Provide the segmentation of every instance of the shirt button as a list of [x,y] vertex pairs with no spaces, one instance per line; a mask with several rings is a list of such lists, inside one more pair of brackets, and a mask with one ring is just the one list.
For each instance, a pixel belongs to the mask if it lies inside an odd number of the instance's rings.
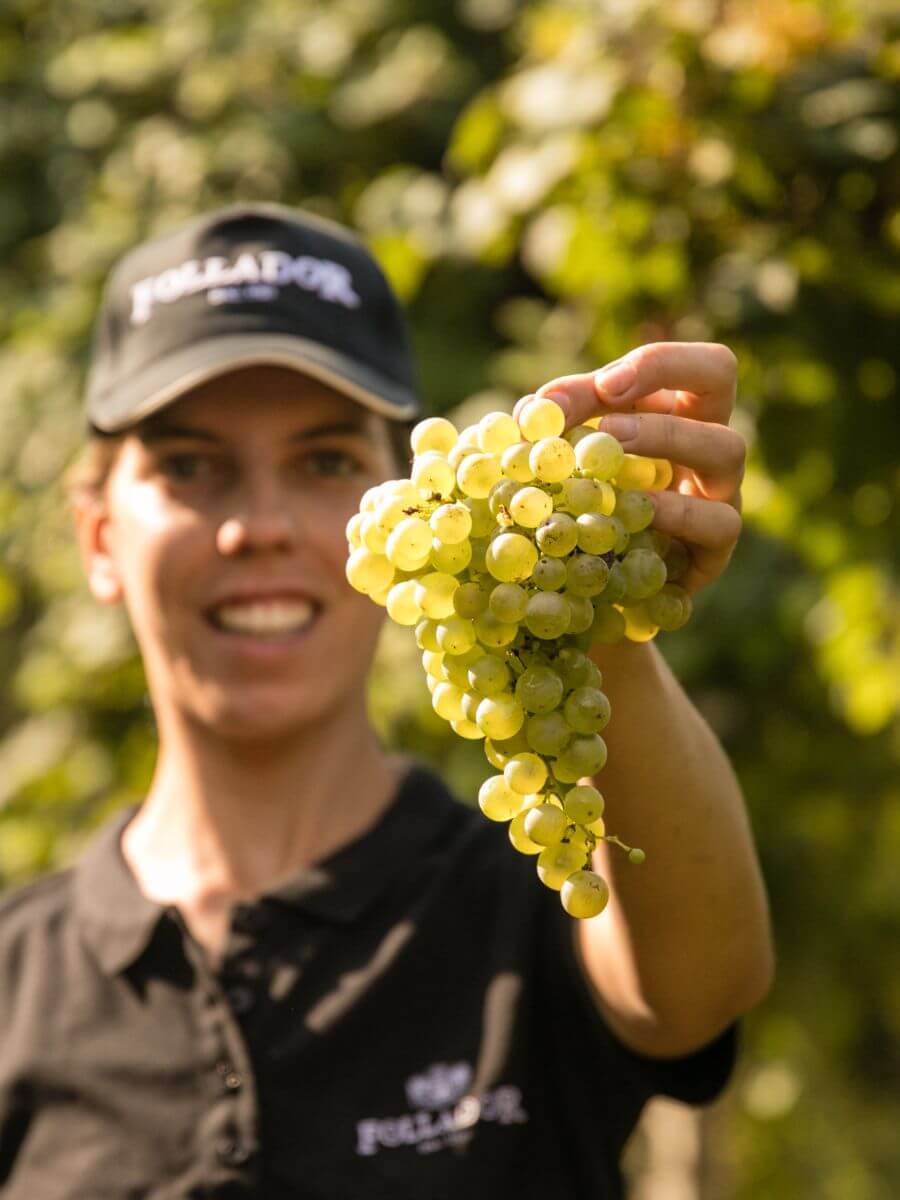
[[252,989],[246,986],[234,985],[225,990],[226,999],[233,1012],[238,1015],[248,1012],[253,1006],[255,1002],[255,995]]
[[246,1147],[234,1138],[225,1136],[219,1139],[216,1144],[216,1153],[220,1161],[227,1165],[239,1165],[245,1163],[249,1157],[249,1152]]

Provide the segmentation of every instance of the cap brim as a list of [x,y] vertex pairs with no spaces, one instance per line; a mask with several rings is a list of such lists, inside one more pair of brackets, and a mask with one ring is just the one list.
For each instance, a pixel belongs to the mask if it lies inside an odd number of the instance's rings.
[[422,405],[411,390],[318,343],[293,335],[265,333],[230,335],[195,342],[127,380],[116,395],[88,396],[88,416],[91,424],[104,432],[113,433],[125,429],[165,407],[192,389],[229,371],[255,365],[281,365],[316,379],[357,401],[363,406],[392,420],[409,420],[420,414]]

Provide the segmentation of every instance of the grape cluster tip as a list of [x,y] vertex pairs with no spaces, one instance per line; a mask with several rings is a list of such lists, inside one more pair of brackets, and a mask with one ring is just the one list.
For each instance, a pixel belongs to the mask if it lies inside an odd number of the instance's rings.
[[605,831],[603,795],[590,781],[607,763],[607,746],[601,734],[612,716],[600,669],[587,653],[596,644],[651,640],[659,630],[679,629],[691,616],[691,597],[679,583],[690,561],[684,544],[651,527],[655,507],[645,491],[667,488],[673,477],[669,461],[630,454],[593,419],[566,431],[564,410],[548,398],[530,400],[516,421],[508,412],[492,412],[460,432],[448,419],[433,416],[418,423],[411,433],[411,476],[369,488],[347,526],[349,584],[383,607],[397,624],[414,627],[435,712],[462,738],[483,740],[485,756],[496,772],[481,785],[477,803],[487,819],[509,823],[509,842],[522,854],[535,856],[539,880],[559,893],[563,909],[576,919],[596,916],[608,903],[609,885],[592,867],[594,850],[601,841],[621,847],[632,863],[644,862],[644,852]]

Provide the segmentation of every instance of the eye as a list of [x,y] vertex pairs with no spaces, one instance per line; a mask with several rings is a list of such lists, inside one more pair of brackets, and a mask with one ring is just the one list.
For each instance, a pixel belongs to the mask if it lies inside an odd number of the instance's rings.
[[160,468],[162,472],[180,482],[188,482],[197,479],[197,466],[211,466],[202,455],[191,453],[182,453],[165,456],[160,463]]
[[306,458],[306,465],[313,474],[329,477],[349,477],[363,472],[365,468],[357,456],[348,451],[334,448],[322,448],[310,452]]

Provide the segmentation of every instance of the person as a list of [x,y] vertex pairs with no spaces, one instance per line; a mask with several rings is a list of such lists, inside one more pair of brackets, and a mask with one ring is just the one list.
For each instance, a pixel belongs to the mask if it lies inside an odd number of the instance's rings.
[[[597,851],[613,897],[601,916],[573,922],[498,826],[450,795],[435,773],[382,747],[367,721],[364,684],[384,612],[346,584],[344,528],[366,488],[405,473],[408,423],[422,413],[401,307],[365,246],[344,228],[283,205],[244,204],[208,213],[129,252],[111,273],[101,306],[87,391],[88,453],[73,491],[73,517],[90,591],[99,603],[125,606],[143,661],[158,732],[158,757],[147,797],[100,828],[77,861],[5,896],[0,906],[0,1188],[7,1200],[223,1197],[383,1198],[622,1196],[621,1152],[648,1098],[660,1094],[703,1105],[722,1092],[734,1067],[741,1019],[769,990],[774,964],[766,896],[739,787],[723,750],[650,642],[595,650],[614,704],[604,782],[611,828],[648,854],[643,867]],[[675,487],[654,495],[657,525],[689,544],[693,592],[723,571],[738,535],[743,442],[727,425],[735,393],[735,357],[721,345],[660,343],[637,347],[606,372],[570,375],[543,384],[575,421],[597,412],[630,450],[678,462]]]

